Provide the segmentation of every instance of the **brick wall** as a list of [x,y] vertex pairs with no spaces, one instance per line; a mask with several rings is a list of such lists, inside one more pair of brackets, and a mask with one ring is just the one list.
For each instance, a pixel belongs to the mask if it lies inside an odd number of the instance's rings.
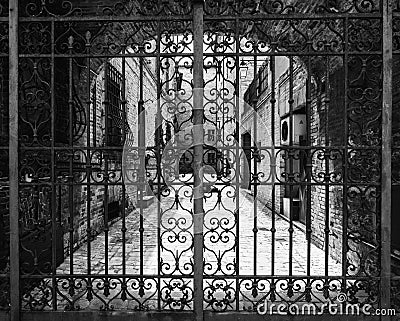
[[[257,198],[263,202],[269,209],[273,209],[272,185],[262,185],[262,183],[271,183],[271,153],[275,154],[276,167],[275,168],[275,183],[277,183],[275,190],[275,205],[274,210],[278,213],[283,213],[282,203],[284,192],[284,188],[278,184],[285,181],[282,176],[285,171],[285,163],[283,157],[283,151],[278,152],[271,150],[270,146],[281,146],[281,118],[280,109],[283,109],[282,103],[287,103],[288,98],[282,98],[283,87],[288,84],[288,76],[283,74],[287,71],[288,65],[287,58],[275,57],[275,107],[273,120],[272,124],[271,95],[272,78],[269,76],[269,88],[263,92],[257,102],[257,108],[254,114],[252,108],[248,108],[242,115],[242,120],[241,127],[242,134],[246,132],[251,134],[251,144],[254,146],[260,146],[264,147],[259,150],[260,157],[256,163],[258,173],[263,173],[257,177],[261,184],[257,186]],[[298,68],[294,74],[294,85],[301,82],[301,75]],[[242,171],[247,181],[246,172],[247,161],[242,156]],[[249,165],[251,173],[255,173],[254,155]],[[254,117],[256,117],[257,129],[254,128]],[[274,141],[272,141],[271,130],[274,130]],[[250,190],[255,193],[253,185]],[[295,99],[300,105],[303,103]],[[297,107],[295,102],[293,108]]]
[[[349,184],[355,185],[344,191],[342,186],[329,186],[329,199],[326,199],[325,186],[313,186],[311,201],[312,240],[319,248],[325,248],[325,208],[329,207],[329,251],[331,256],[338,261],[342,261],[343,214],[344,216],[343,199],[347,194],[347,221],[349,232],[359,241],[355,242],[349,237],[345,248],[347,252],[347,265],[357,267],[362,266],[361,259],[366,260],[365,269],[372,273],[379,264],[378,253],[374,249],[378,241],[377,221],[380,214],[379,203],[374,196],[375,188],[367,185],[369,181],[373,182],[375,178],[374,168],[367,160],[372,156],[368,154],[356,156],[352,148],[348,147],[349,162],[344,165],[344,150],[330,150],[328,169],[331,183],[341,183],[344,179],[343,167],[346,166],[348,171],[347,177]],[[344,70],[340,62],[334,61],[333,71],[329,74],[329,95],[327,95],[324,77],[317,79],[312,95],[311,131],[312,145],[341,146],[350,144],[366,147],[372,141],[364,140],[367,135],[371,138],[379,132],[380,123],[369,122],[370,114],[363,112],[358,115],[357,108],[365,108],[370,101],[359,100],[355,103],[353,102],[354,92],[358,92],[366,87],[371,86],[370,82],[359,82],[360,76],[360,67],[353,63],[349,65],[348,90],[345,94]],[[325,161],[315,153],[312,161],[314,178],[325,171]],[[370,77],[379,77],[379,69],[369,68]],[[348,121],[348,136],[346,138],[345,117]],[[345,95],[348,97],[347,114],[345,112]],[[380,108],[379,93],[376,102],[376,108]],[[365,125],[358,128],[357,121]],[[369,133],[374,130],[375,134]]]
[[[313,76],[311,95],[311,113],[310,118],[311,146],[326,146],[341,145],[344,140],[343,136],[344,130],[344,99],[343,70],[339,69],[330,76],[330,100],[326,97],[324,85],[317,82],[318,78]],[[326,203],[325,194],[325,186],[311,186],[311,214],[312,242],[320,248],[325,248],[325,206],[329,207],[329,227],[330,231],[329,242],[329,250],[332,257],[340,262],[342,255],[342,202],[343,192],[341,186],[329,186],[329,199]],[[244,114],[243,129],[252,135],[252,144],[256,143],[265,146],[271,146],[271,135],[271,92],[269,91],[258,100],[257,106],[257,142],[254,141],[254,115]],[[274,146],[281,146],[281,118],[284,114],[282,103],[287,103],[288,97],[282,97],[287,76],[283,75],[280,80],[276,79],[275,88],[276,96],[275,115],[274,120],[275,137]],[[293,108],[301,107],[305,102],[305,97],[296,98],[301,90],[300,83],[305,81],[304,74],[301,68],[294,72],[294,101]],[[325,172],[325,162],[320,159],[321,152],[313,149],[312,166],[313,180],[320,180],[318,174]],[[264,173],[265,177],[259,176],[260,181],[266,181],[270,173],[270,151],[265,150],[260,153],[265,156],[257,165],[257,172]],[[257,196],[268,208],[272,209],[272,186],[257,186]],[[338,174],[336,178],[340,179],[342,164],[341,159],[334,150],[329,165],[329,172]],[[277,165],[276,170],[277,183],[286,181],[282,176],[285,171],[285,163],[282,150],[276,156]],[[284,187],[278,185],[275,192],[275,212],[283,214],[283,207]],[[254,173],[254,165],[252,160],[250,168]],[[329,121],[326,122],[326,115]],[[254,187],[250,189],[254,192]]]
[[[274,116],[272,119],[271,104],[271,96],[269,92],[268,94],[261,98],[255,115],[257,115],[257,135],[254,135],[254,124],[252,119],[249,129],[253,135],[252,140],[252,144],[256,144],[257,148],[261,146],[280,146],[280,117],[278,113],[278,104],[276,104]],[[250,163],[251,172],[255,174],[255,165],[257,168],[257,173],[264,173],[264,176],[259,174],[258,179],[261,184],[257,186],[257,192],[253,185],[251,190],[269,209],[273,209],[272,185],[262,185],[264,183],[271,183],[270,173],[271,175],[271,155],[275,154],[276,158],[275,177],[281,177],[282,167],[281,169],[282,158],[282,154],[267,148],[259,149],[260,158],[254,163],[254,156]],[[279,213],[281,212],[281,201],[283,194],[282,190],[278,185],[275,189],[275,206],[274,210]],[[273,123],[275,139],[273,143],[271,134],[272,128],[272,121]]]
[[[311,94],[311,113],[310,117],[311,141],[311,146],[334,146],[343,145],[344,140],[344,94],[343,69],[340,69],[330,75],[329,84],[329,100],[326,94],[326,82],[322,81],[314,84]],[[326,190],[325,186],[319,185],[311,186],[311,210],[312,242],[321,249],[325,249],[325,225],[326,209],[329,208],[329,251],[331,256],[336,260],[340,262],[342,258],[343,192],[342,186],[329,186],[329,200],[326,199]],[[331,151],[328,169],[330,174],[335,174],[338,176],[332,176],[331,184],[332,183],[341,181],[342,169],[341,153],[338,151]],[[323,183],[323,176],[319,179],[318,173],[326,173],[325,161],[321,158],[322,152],[314,151],[312,159],[312,171],[313,179]]]
[[[104,64],[100,64],[90,78],[92,93],[90,111],[90,138],[88,142],[86,131],[77,144],[83,146],[96,146],[100,151],[105,142],[105,115],[104,92],[105,88],[104,77]],[[132,132],[132,138],[129,142],[133,147],[138,146],[138,129],[137,125],[138,117],[139,85],[139,58],[126,58],[125,72],[126,92],[126,102],[127,121]],[[154,76],[154,64],[148,64],[145,59],[144,66],[143,89],[143,99],[145,103],[146,123],[146,147],[154,146],[155,119],[152,115],[156,115],[157,101],[157,88]],[[88,219],[87,186],[76,185],[72,191],[74,224],[73,240],[75,248],[87,239],[87,223]],[[90,223],[92,236],[100,233],[104,227],[105,201],[105,185],[96,186],[92,185],[90,191]],[[122,189],[121,185],[107,187],[108,192],[108,203],[118,202],[120,207],[125,206],[127,216],[134,209],[137,202],[137,186],[130,184],[126,184],[126,203],[122,205]],[[65,253],[67,255],[70,242],[70,235],[68,231],[70,218],[69,197],[70,190],[63,187],[59,192],[59,198],[62,223],[66,231],[64,235]],[[84,70],[76,76],[79,82],[77,86],[80,90],[80,101],[87,101],[87,71]],[[109,171],[115,173],[118,178],[121,174],[122,154],[118,153],[115,161],[108,161]],[[122,59],[114,58],[109,61],[114,67],[122,73]],[[100,156],[94,159],[98,162],[104,162],[106,158]],[[104,163],[99,170],[95,168],[94,177],[97,171],[101,172],[104,168]],[[83,155],[80,161],[85,162]],[[92,184],[97,179],[91,179]]]

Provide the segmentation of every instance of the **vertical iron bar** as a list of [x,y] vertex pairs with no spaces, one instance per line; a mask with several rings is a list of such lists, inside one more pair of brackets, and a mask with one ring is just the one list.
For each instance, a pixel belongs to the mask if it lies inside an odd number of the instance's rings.
[[[160,144],[154,147],[156,148],[157,170],[157,273],[158,277],[157,288],[157,310],[161,311],[161,284],[160,286],[161,280],[160,276],[161,274],[161,209],[161,201],[162,195],[161,190],[162,162]],[[156,36],[157,46],[156,69],[157,74],[156,78],[157,84],[157,119],[159,123],[156,124],[156,135],[158,135],[158,142],[160,142],[162,138],[161,133],[157,128],[162,125],[161,102],[161,90],[162,92],[161,83],[161,55],[160,57],[161,49],[161,34],[160,27],[161,23],[157,21],[157,38]]]
[[[275,251],[276,219],[275,204],[276,202],[275,198],[276,188],[275,182],[276,176],[276,166],[275,143],[275,129],[274,118],[276,103],[276,99],[275,84],[276,80],[275,69],[275,56],[271,56],[270,59],[271,86],[271,97],[270,101],[271,107],[271,144],[271,155],[270,153],[271,160],[270,169],[271,173],[272,185],[272,195],[271,229],[271,275],[275,275]],[[274,280],[271,278],[271,284],[274,284]]]
[[96,141],[97,139],[97,132],[96,134],[97,128],[97,73],[93,72],[93,77],[94,77],[92,94],[93,98],[92,104],[93,122],[92,126],[93,136],[92,138],[93,142],[93,147],[96,147],[97,145]]
[[[392,0],[385,0],[383,3],[383,88],[382,115],[382,174],[381,209],[381,247],[382,251],[381,256],[381,296],[380,308],[390,308],[390,288],[391,266],[391,158],[392,112],[392,40]],[[386,316],[382,320],[390,320],[390,316]]]
[[[68,205],[70,215],[69,218],[69,233],[70,249],[69,247],[70,255],[70,274],[73,274],[73,259],[74,237],[74,212],[73,208],[74,202],[73,189],[74,191],[73,182],[73,162],[74,158],[73,139],[73,123],[74,119],[73,114],[74,110],[73,105],[73,84],[74,86],[73,77],[73,59],[71,56],[68,60],[69,90],[68,95],[69,117],[69,144],[70,148],[69,153],[70,153],[69,168],[68,191],[69,189],[68,197],[69,207]],[[73,55],[73,45],[74,39],[71,35],[68,42],[68,51],[69,55]]]
[[196,321],[202,321],[203,319],[203,232],[204,211],[203,206],[203,179],[201,171],[203,164],[203,153],[204,135],[203,120],[204,116],[203,97],[203,27],[203,4],[203,0],[195,0],[193,3],[193,91],[193,144],[194,148],[193,167],[194,176],[193,197],[193,201],[194,247],[194,311]]
[[[102,157],[104,160],[104,198],[103,202],[104,214],[104,226],[105,242],[104,246],[105,252],[105,270],[104,274],[108,276],[108,230],[109,232],[108,223],[108,178],[109,180],[108,171],[108,156],[112,151],[106,148],[111,146],[112,138],[110,134],[110,128],[109,128],[111,116],[110,104],[109,79],[110,75],[109,70],[109,61],[106,61],[104,65],[104,94],[103,101],[105,113],[105,150],[103,150]],[[108,278],[106,277],[104,282],[108,283]],[[105,286],[105,291],[107,288]]]
[[[126,215],[126,194],[125,177],[125,173],[123,173],[123,163],[124,151],[124,147],[121,153],[121,166],[122,200],[122,225],[121,229],[122,237],[122,273],[124,276],[123,280],[123,284],[125,287],[126,278],[125,280],[126,268]],[[126,108],[127,104],[126,91],[126,59],[124,55],[122,58],[122,88],[121,92],[122,116],[122,140],[123,148],[126,143],[127,134],[126,131],[128,129],[126,125],[127,121],[127,117]],[[124,47],[123,53],[125,56],[126,52]]]
[[[145,184],[144,185],[145,179],[145,119],[144,99],[143,94],[143,75],[144,77],[143,69],[144,57],[139,57],[139,90],[138,113],[138,120],[139,124],[138,128],[139,158],[140,162],[139,171],[139,193],[140,215],[140,224],[139,228],[140,238],[140,276],[143,276],[144,268],[144,246],[143,241],[144,243],[143,206],[143,196]],[[144,50],[144,47],[141,49]]]
[[348,196],[347,192],[348,186],[348,120],[348,76],[348,35],[349,19],[346,17],[344,20],[344,36],[345,40],[344,44],[345,48],[345,53],[343,58],[344,74],[344,112],[343,110],[344,118],[344,132],[343,143],[344,147],[343,152],[343,189],[342,193],[343,197],[342,212],[343,212],[342,227],[342,279],[341,292],[346,294],[346,290],[347,260],[347,251],[348,247],[347,240],[348,212],[347,204],[348,202]]
[[[307,67],[306,100],[306,134],[307,138],[306,155],[306,202],[307,200],[306,209],[306,229],[307,251],[307,264],[306,268],[308,277],[311,273],[311,235],[312,231],[311,226],[311,172],[312,168],[311,151],[311,102],[312,104],[311,95],[311,61],[310,56],[307,56]],[[309,283],[306,284],[309,285]]]
[[[235,121],[235,131],[236,135],[235,156],[236,164],[235,173],[235,187],[236,201],[235,205],[236,209],[235,213],[236,225],[236,235],[235,239],[236,245],[236,275],[240,276],[240,240],[239,236],[240,230],[239,210],[240,204],[240,136],[240,128],[239,124],[241,115],[240,114],[240,88],[241,90],[240,81],[241,81],[240,74],[240,58],[239,54],[240,48],[239,23],[239,19],[235,19],[235,48],[236,84],[236,101],[235,112],[236,116],[234,117]],[[236,301],[236,311],[239,311],[239,293],[240,280],[238,277],[236,280],[236,289],[235,293]]]
[[330,203],[330,188],[329,184],[330,180],[329,169],[329,160],[330,150],[327,150],[330,144],[329,141],[329,114],[330,100],[329,93],[330,69],[330,59],[328,55],[326,58],[325,91],[324,107],[325,117],[324,121],[325,123],[325,145],[324,156],[325,166],[324,170],[325,196],[325,226],[324,230],[325,236],[325,276],[328,276],[329,272],[329,244],[330,236],[329,238],[330,230],[330,209],[329,211]]
[[10,288],[10,298],[11,302],[10,311],[10,321],[20,321],[20,282],[19,275],[20,271],[19,252],[19,211],[18,204],[19,204],[18,167],[18,90],[18,6],[19,0],[9,0],[9,202],[10,224],[10,284],[13,284]]
[[252,175],[254,186],[254,190],[253,194],[254,199],[253,206],[253,235],[254,241],[253,256],[253,274],[257,276],[257,238],[258,234],[257,217],[257,209],[258,175],[258,168],[257,164],[258,158],[258,154],[257,137],[258,139],[257,130],[257,124],[258,120],[257,105],[259,94],[259,84],[256,83],[259,81],[257,70],[257,46],[255,45],[253,46],[255,55],[253,57],[253,82],[251,83],[257,84],[256,89],[256,96],[252,98],[253,116],[253,137],[252,141],[253,155],[253,175]]
[[[220,143],[222,147],[229,146],[225,142],[225,121],[226,121],[224,109],[225,103],[225,98],[223,93],[225,86],[225,74],[228,78],[228,73],[225,73],[225,68],[224,56],[220,56],[219,59],[221,59],[221,68],[219,68],[220,72],[220,78],[217,84],[219,87],[218,92],[219,90],[220,95],[219,97],[221,102],[220,106],[216,113],[217,115],[220,110],[221,112],[221,117],[216,117],[220,119],[217,125],[220,124],[220,131],[215,131],[220,135],[215,137],[215,146],[218,146],[218,138],[220,138]],[[228,151],[229,154],[229,149],[223,149],[221,152],[221,157],[226,157]],[[221,168],[221,172],[220,174],[223,178],[224,166],[222,163]],[[221,36],[223,42],[225,36]],[[218,164],[218,160],[216,160],[216,164]]]
[[[91,184],[91,179],[92,171],[91,160],[93,159],[91,155],[92,151],[90,149],[91,144],[90,129],[90,111],[91,104],[96,107],[96,96],[94,96],[91,87],[91,79],[93,75],[94,83],[93,85],[96,89],[96,79],[97,75],[91,72],[90,59],[90,39],[91,35],[89,31],[86,34],[86,51],[88,56],[86,63],[87,86],[86,88],[88,97],[86,105],[86,120],[87,124],[86,131],[86,234],[87,256],[87,262],[86,260],[88,278],[87,297],[92,296],[92,280],[89,275],[92,273],[91,266],[91,258],[92,254],[91,249],[91,242],[92,230],[90,222],[91,216],[91,195],[92,191]],[[92,108],[93,114],[93,125],[92,129],[93,133],[93,142],[95,142],[96,120],[95,119],[96,116],[95,107]],[[94,149],[92,153],[95,153]]]
[[[276,160],[275,124],[276,102],[276,73],[275,69],[276,63],[275,57],[274,55],[270,57],[271,86],[271,96],[270,100],[271,106],[271,153],[270,155],[271,159],[270,163],[271,168],[272,190],[272,209],[271,218],[272,222],[271,231],[271,275],[275,275],[275,252],[276,220],[276,213],[275,209],[276,205],[276,165],[277,167]],[[276,280],[271,277],[271,291],[270,298],[275,297],[276,291]]]
[[294,134],[293,121],[293,68],[293,57],[289,57],[289,110],[289,155],[288,153],[289,161],[289,183],[290,181],[289,190],[290,203],[289,206],[289,230],[288,228],[289,236],[289,275],[292,276],[293,272],[293,231],[294,233],[293,224],[293,186],[294,178],[292,181],[293,173],[293,159],[294,155],[293,144],[294,144],[293,139]]
[[[52,306],[53,310],[57,310],[57,290],[56,292],[57,284],[56,274],[57,266],[56,268],[57,252],[57,235],[59,221],[57,215],[56,201],[57,195],[57,191],[55,183],[56,179],[56,173],[55,168],[56,170],[55,142],[55,97],[54,91],[55,83],[55,69],[54,46],[52,46],[51,53],[51,78],[50,82],[51,90],[51,139],[51,184],[51,199],[52,239]],[[54,43],[55,39],[55,24],[52,20],[51,27],[51,43]]]

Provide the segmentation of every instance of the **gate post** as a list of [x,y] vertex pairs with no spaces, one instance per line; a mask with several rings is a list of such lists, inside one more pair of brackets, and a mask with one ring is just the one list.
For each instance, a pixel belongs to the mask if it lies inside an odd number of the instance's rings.
[[[381,271],[380,294],[381,298],[380,302],[381,308],[390,308],[391,258],[391,151],[392,129],[392,0],[383,0],[383,85],[382,108],[382,152],[381,187]],[[390,320],[390,316],[380,318],[383,320]]]
[[20,320],[20,310],[19,257],[19,230],[18,226],[19,216],[18,201],[19,203],[18,180],[18,4],[19,0],[9,0],[9,206],[10,228],[10,300],[11,304],[10,311],[10,321],[16,321]]
[[203,31],[203,0],[195,0],[193,3],[193,93],[193,148],[194,152],[193,163],[194,182],[193,191],[193,198],[194,206],[193,210],[194,238],[194,263],[193,267],[194,273],[194,310],[196,321],[203,321],[203,226],[204,217],[203,200],[203,186],[202,169],[204,133],[203,124]]

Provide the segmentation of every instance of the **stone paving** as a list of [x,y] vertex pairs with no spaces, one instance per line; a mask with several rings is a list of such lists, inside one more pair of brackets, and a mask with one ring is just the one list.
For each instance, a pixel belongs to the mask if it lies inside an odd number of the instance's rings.
[[[126,234],[124,239],[122,231],[123,221],[119,220],[110,227],[108,233],[103,232],[90,242],[90,260],[88,260],[88,244],[84,244],[65,260],[57,269],[58,284],[57,291],[57,305],[59,309],[71,308],[94,309],[135,309],[139,304],[141,309],[145,306],[155,309],[158,303],[157,296],[166,296],[178,302],[178,310],[183,295],[187,295],[190,302],[184,309],[192,308],[191,294],[176,288],[186,282],[188,290],[193,288],[193,228],[191,188],[183,183],[173,187],[169,196],[163,198],[161,203],[155,202],[147,208],[131,212],[125,219]],[[234,267],[239,260],[239,275],[245,277],[250,275],[269,276],[289,276],[290,259],[292,261],[292,276],[307,276],[307,244],[304,232],[295,225],[291,242],[289,238],[289,223],[278,215],[275,216],[275,248],[272,250],[272,213],[264,208],[260,202],[255,202],[247,190],[240,189],[239,198],[235,198],[234,187],[222,184],[215,192],[205,194],[204,211],[204,286],[205,290],[213,281],[212,275],[224,276],[222,279],[233,284]],[[310,276],[325,276],[325,256],[324,251],[311,244]],[[46,308],[51,308],[51,279],[44,279],[42,285],[32,290],[30,294],[39,306],[48,304]],[[329,258],[329,276],[340,276],[342,268],[340,264]],[[140,289],[138,275],[147,275],[144,291]],[[140,247],[140,217],[143,217],[143,251]],[[243,293],[251,290],[241,288],[240,301],[252,301]],[[90,273],[93,291],[87,291],[90,286],[85,275]],[[228,294],[220,289],[213,296],[220,295],[222,298]],[[127,300],[122,292],[124,281],[127,286]],[[253,230],[255,221],[258,231],[255,239]],[[304,291],[304,283],[297,290],[298,294]],[[272,269],[272,251],[275,255],[273,271]],[[109,282],[109,290],[104,288],[104,282]],[[261,287],[260,295],[269,289]],[[292,246],[292,257],[289,256],[290,242]],[[67,279],[70,274],[75,274],[73,279]],[[125,263],[122,257],[125,245]],[[106,265],[106,252],[109,258]],[[176,279],[168,278],[172,274]],[[160,247],[157,239],[161,239]],[[238,240],[237,248],[234,240]]]
[[[88,299],[85,277],[80,280],[84,283],[75,285],[75,291],[70,292],[70,286],[59,281],[58,307],[62,309],[70,304],[85,309],[103,309],[108,303],[118,309],[133,309],[141,302],[152,308],[157,308],[157,293],[156,276],[153,280],[148,279],[148,290],[145,294],[138,292],[138,280],[133,275],[141,274],[140,255],[140,214],[143,218],[143,275],[159,275],[158,257],[162,258],[161,274],[188,275],[192,274],[192,246],[193,225],[191,212],[192,203],[189,187],[183,185],[176,188],[180,201],[177,205],[174,193],[164,198],[160,204],[156,202],[141,211],[137,210],[126,216],[125,225],[127,230],[124,243],[121,230],[123,222],[119,220],[111,226],[108,233],[108,247],[105,246],[106,234],[103,232],[90,242],[90,272],[93,276],[94,298]],[[272,214],[259,203],[255,203],[246,190],[240,190],[239,201],[234,198],[234,187],[226,186],[221,189],[221,202],[217,203],[218,193],[208,193],[204,204],[205,214],[204,245],[205,275],[226,275],[227,280],[232,275],[235,262],[239,257],[239,270],[241,276],[252,275],[289,275],[289,223],[276,214],[275,219],[275,268],[271,271],[272,236],[271,232],[272,222]],[[295,225],[292,240],[292,275],[299,276],[306,275],[307,244],[304,232]],[[73,274],[88,274],[87,244],[84,244],[58,267],[57,274],[66,277],[71,273],[70,266],[71,258],[73,263]],[[325,276],[324,252],[311,244],[311,276]],[[129,275],[127,284],[134,296],[125,300],[121,299],[122,275]],[[341,276],[342,265],[329,258],[329,276]],[[104,293],[102,286],[96,289],[95,278],[102,284],[106,273],[117,276],[110,277],[110,293]],[[158,210],[162,211],[160,230],[162,246],[158,246]],[[258,232],[255,242],[254,233],[254,206],[258,207],[256,219]],[[171,279],[165,278],[160,281],[169,291],[171,287]],[[239,227],[235,226],[235,207],[238,206]],[[239,252],[237,254],[234,241],[239,231]],[[179,302],[182,291],[176,294],[171,294]],[[125,271],[123,267],[123,248],[125,242]],[[184,280],[192,288],[192,281],[190,276]],[[106,264],[106,250],[108,254],[108,268]],[[303,291],[304,285],[298,291]]]
[[[254,243],[254,203],[244,190],[240,190],[239,203],[239,266],[241,275],[254,275],[254,247],[256,242],[256,275],[289,275],[289,223],[276,214],[275,218],[275,272],[271,273],[272,234],[270,231],[272,224],[271,212],[264,210],[261,203],[257,202],[257,241]],[[213,209],[217,200],[216,192],[205,203],[205,244],[207,248],[204,253],[206,263],[217,263],[216,253],[227,251],[222,259],[222,266],[232,263],[236,256],[235,248],[231,250],[237,228],[233,226],[236,201],[231,198],[222,199],[223,207]],[[157,274],[158,265],[157,260],[158,255],[157,236],[157,201],[143,211],[144,232],[143,237],[143,274]],[[135,211],[126,217],[125,258],[126,274],[135,274],[140,273],[139,221],[140,211]],[[181,228],[191,227],[191,216],[188,211],[192,205],[190,198],[181,196],[178,210],[174,203],[175,197],[171,196],[163,198],[160,208],[163,213],[162,226],[169,228],[175,226],[175,219],[186,218],[188,222],[180,224]],[[173,238],[173,243],[169,238],[173,233],[161,227],[164,250],[160,252],[161,257],[165,263],[175,264],[174,255],[180,255],[181,267],[185,262],[190,262],[193,254],[190,247],[192,240],[189,236],[185,242]],[[122,219],[111,226],[108,235],[108,274],[122,274],[123,235],[121,231]],[[304,232],[294,225],[293,240],[293,253],[292,257],[293,275],[306,275],[307,251],[307,244]],[[90,243],[91,251],[91,274],[105,274],[105,233],[103,232]],[[57,274],[70,274],[70,258],[74,263],[73,274],[87,274],[87,245],[84,244],[57,269]],[[311,275],[324,275],[325,268],[324,251],[311,244]],[[225,217],[228,228],[233,228],[225,235],[229,240],[226,244],[220,239],[216,242],[212,242],[209,229],[218,225],[218,223],[211,224],[212,218],[220,223]],[[341,265],[329,257],[329,276],[341,275]],[[172,219],[174,224],[169,226],[167,221]],[[181,234],[193,235],[189,231]],[[216,230],[221,235],[222,228]],[[172,228],[178,233],[180,229]]]

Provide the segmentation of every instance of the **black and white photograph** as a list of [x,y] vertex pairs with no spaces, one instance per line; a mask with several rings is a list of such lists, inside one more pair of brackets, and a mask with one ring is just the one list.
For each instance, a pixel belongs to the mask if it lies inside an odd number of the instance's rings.
[[400,0],[0,0],[0,321],[314,321],[400,321]]

